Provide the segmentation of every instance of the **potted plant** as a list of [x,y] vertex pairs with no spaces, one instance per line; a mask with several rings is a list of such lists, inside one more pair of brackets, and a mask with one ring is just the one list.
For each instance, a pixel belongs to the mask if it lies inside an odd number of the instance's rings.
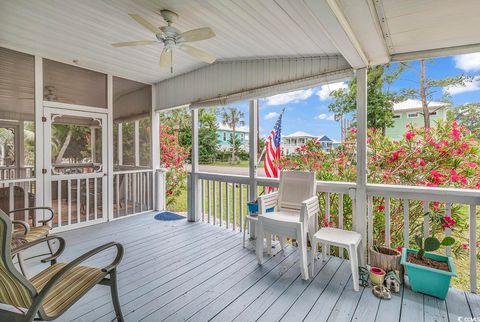
[[369,249],[370,263],[371,266],[378,267],[382,269],[386,272],[395,271],[403,282],[403,267],[400,263],[401,257],[401,252],[395,249],[378,245],[374,245]]
[[[457,276],[456,270],[452,257],[429,253],[437,250],[442,246],[450,246],[454,244],[455,240],[451,237],[444,237],[441,241],[433,235],[427,238],[417,235],[415,237],[415,242],[419,249],[418,250],[403,248],[401,262],[404,266],[406,270],[412,290],[439,298],[443,300],[446,298],[452,276]],[[450,217],[446,216],[441,219],[446,222],[452,222]],[[441,225],[446,228],[445,223]]]

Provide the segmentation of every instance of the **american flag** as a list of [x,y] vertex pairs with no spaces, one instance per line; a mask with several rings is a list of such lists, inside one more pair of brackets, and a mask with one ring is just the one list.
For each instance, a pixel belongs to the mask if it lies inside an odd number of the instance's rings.
[[284,110],[282,112],[277,120],[273,129],[271,133],[266,140],[265,144],[265,148],[264,169],[267,177],[272,177],[277,178],[279,169],[275,162],[277,160],[280,158],[281,150],[281,123]]

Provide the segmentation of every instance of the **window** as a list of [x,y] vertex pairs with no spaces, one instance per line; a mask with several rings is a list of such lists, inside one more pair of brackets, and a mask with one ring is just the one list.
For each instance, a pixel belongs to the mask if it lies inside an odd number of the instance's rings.
[[401,117],[401,115],[399,114],[394,114],[393,117],[395,119],[400,119]]
[[[0,48],[0,181],[11,179],[30,178],[34,177],[35,140],[34,107],[34,57],[26,54],[3,48]],[[8,208],[2,208],[2,198],[0,198],[0,208],[8,211]]]
[[[7,212],[16,208],[30,207],[35,205],[36,190],[35,181],[28,179],[35,177],[34,170],[35,146],[35,129],[34,122],[35,118],[34,95],[34,57],[26,54],[0,47],[0,193],[0,209]],[[25,220],[25,213],[19,212],[14,214],[12,219],[18,219]],[[16,179],[27,179],[18,181]]]
[[[151,152],[150,154],[151,142],[151,112],[152,100],[151,85],[141,83],[117,77],[113,77],[113,108],[114,130],[114,156],[115,164],[122,166],[150,166]],[[136,151],[136,138],[138,138],[138,151]],[[121,143],[121,151],[119,151]]]
[[412,113],[408,113],[407,116],[409,118],[414,118],[418,117],[418,112],[410,112]]

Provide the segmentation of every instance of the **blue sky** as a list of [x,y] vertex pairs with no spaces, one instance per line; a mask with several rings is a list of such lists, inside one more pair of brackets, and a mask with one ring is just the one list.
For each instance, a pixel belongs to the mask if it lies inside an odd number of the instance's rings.
[[[341,82],[282,94],[260,100],[260,130],[262,136],[267,136],[273,127],[281,110],[285,107],[285,112],[282,124],[282,134],[287,135],[297,131],[303,131],[315,135],[326,135],[336,140],[340,140],[340,125],[333,118],[333,114],[328,110],[328,106],[332,101],[330,93],[333,89],[346,88],[347,82]],[[450,92],[449,98],[455,106],[472,102],[480,102],[480,53],[443,58],[437,58],[426,65],[427,77],[434,79],[439,79],[450,76],[454,76],[464,74],[475,78],[464,87],[448,88],[439,88],[433,99],[438,100],[444,98],[444,92]],[[406,87],[418,87],[418,73],[413,69],[405,71],[391,86],[389,90],[398,91]],[[248,102],[240,102],[231,105],[244,111],[246,124],[248,126]],[[413,62],[412,66],[418,70],[418,62]],[[396,64],[392,64],[393,69]]]

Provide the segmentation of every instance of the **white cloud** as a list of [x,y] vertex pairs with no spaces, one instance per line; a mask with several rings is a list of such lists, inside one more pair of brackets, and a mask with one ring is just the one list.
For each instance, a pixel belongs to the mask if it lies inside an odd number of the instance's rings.
[[455,65],[456,67],[465,71],[471,71],[480,70],[480,53],[471,53],[473,54],[468,54],[456,56],[454,57]]
[[458,85],[456,86],[447,86],[443,88],[444,93],[448,93],[450,95],[456,95],[468,92],[476,91],[480,90],[480,76],[476,76],[473,80],[465,83],[465,86]]
[[266,98],[267,105],[280,105],[290,103],[295,103],[307,99],[313,95],[313,89],[308,89],[304,90],[300,90],[287,93],[280,94]]
[[319,115],[316,118],[320,120],[324,120],[333,121],[335,120],[335,118],[334,114],[327,114],[323,113]]
[[347,89],[347,84],[344,82],[337,82],[339,83],[334,83],[321,86],[320,90],[316,93],[319,96],[320,100],[327,100],[330,96],[331,92],[338,89]]
[[271,112],[267,114],[266,114],[264,118],[266,120],[277,118],[279,115],[279,113],[275,112]]

